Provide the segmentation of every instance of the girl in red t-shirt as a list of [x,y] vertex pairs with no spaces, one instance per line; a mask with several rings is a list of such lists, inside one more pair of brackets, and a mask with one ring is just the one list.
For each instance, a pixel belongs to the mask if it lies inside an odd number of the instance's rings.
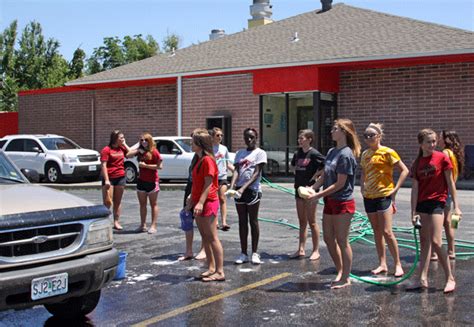
[[225,277],[223,267],[223,249],[217,234],[217,213],[219,206],[218,193],[218,170],[213,153],[212,138],[206,129],[198,129],[193,132],[192,143],[192,150],[197,154],[198,158],[192,170],[192,187],[191,194],[188,198],[187,210],[193,210],[197,225],[202,237],[203,246],[205,251],[209,269],[200,275],[203,282],[220,281],[224,281]]
[[119,221],[121,210],[121,202],[126,182],[124,166],[124,159],[129,150],[130,150],[126,143],[123,132],[115,130],[111,133],[110,138],[109,145],[103,148],[101,152],[101,161],[102,187],[103,203],[109,210],[113,203],[114,229],[119,230],[123,229]]
[[[140,213],[141,223],[136,232],[147,232],[154,235],[157,231],[157,221],[159,209],[157,202],[159,190],[160,190],[159,183],[158,169],[162,169],[162,159],[160,154],[156,148],[152,135],[148,133],[145,133],[140,136],[138,147],[129,151],[127,157],[132,157],[137,156],[139,167],[139,175],[136,188],[140,207]],[[147,199],[150,203],[152,220],[149,230],[146,226],[147,206]]]
[[419,280],[410,285],[408,289],[428,288],[428,273],[431,249],[437,254],[446,276],[446,281],[444,293],[449,293],[455,290],[456,283],[452,273],[447,254],[442,247],[442,233],[444,217],[444,209],[446,202],[448,189],[452,197],[453,205],[453,212],[458,215],[462,214],[458,204],[456,188],[454,182],[452,171],[452,165],[447,155],[441,152],[435,151],[437,140],[436,133],[430,129],[422,129],[418,135],[418,141],[420,145],[419,154],[412,167],[413,187],[412,185],[411,199],[412,221],[415,224],[417,216],[420,216],[421,223],[420,238],[421,247]]

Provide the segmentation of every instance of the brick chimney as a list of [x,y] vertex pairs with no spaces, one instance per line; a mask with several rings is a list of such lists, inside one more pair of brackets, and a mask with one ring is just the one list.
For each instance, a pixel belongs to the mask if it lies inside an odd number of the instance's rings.
[[274,22],[271,18],[272,14],[272,5],[270,5],[270,0],[253,0],[253,5],[250,6],[250,13],[253,18],[248,20],[248,29],[255,27],[268,24]]

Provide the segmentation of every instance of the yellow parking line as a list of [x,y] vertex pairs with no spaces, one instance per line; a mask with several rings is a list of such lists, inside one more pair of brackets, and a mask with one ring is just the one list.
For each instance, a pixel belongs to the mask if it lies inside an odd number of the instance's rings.
[[255,283],[251,284],[232,290],[228,291],[191,304],[171,311],[162,315],[156,316],[133,325],[135,327],[141,327],[150,325],[169,318],[173,317],[200,307],[223,299],[258,287],[268,284],[291,275],[291,273],[284,273],[268,278]]

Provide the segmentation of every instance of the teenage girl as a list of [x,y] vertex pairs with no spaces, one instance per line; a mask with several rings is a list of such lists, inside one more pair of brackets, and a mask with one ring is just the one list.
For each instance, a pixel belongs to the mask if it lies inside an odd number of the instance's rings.
[[113,204],[113,209],[114,229],[119,230],[123,229],[119,221],[121,212],[121,202],[126,182],[124,164],[124,160],[126,155],[130,149],[126,143],[123,133],[119,130],[115,130],[111,133],[108,146],[104,147],[101,152],[101,163],[102,185],[103,204],[109,209]]
[[[140,207],[140,214],[141,222],[137,232],[147,232],[154,235],[157,231],[157,221],[159,208],[157,202],[159,190],[160,190],[159,183],[158,169],[162,169],[162,159],[160,154],[156,148],[152,135],[148,133],[145,133],[140,136],[139,145],[136,149],[132,149],[127,155],[128,158],[137,156],[139,167],[139,175],[136,188]],[[146,226],[147,206],[147,200],[150,202],[152,221],[149,230]]]
[[260,256],[257,251],[258,250],[259,232],[258,216],[260,201],[262,195],[260,183],[264,165],[267,163],[267,156],[265,151],[257,147],[258,132],[252,128],[246,128],[243,134],[245,143],[247,147],[238,151],[235,158],[235,168],[230,187],[231,190],[236,189],[237,193],[235,199],[236,206],[239,219],[239,232],[241,248],[241,253],[235,260],[235,264],[241,264],[249,261],[248,252],[247,253],[249,225],[250,224],[252,247],[252,253],[251,262],[256,265],[261,263]]
[[[374,274],[380,274],[388,271],[386,259],[385,242],[386,242],[394,260],[395,268],[394,277],[401,277],[404,273],[400,262],[398,244],[392,229],[392,220],[395,209],[395,198],[398,191],[408,175],[409,171],[405,164],[402,162],[397,152],[390,148],[381,145],[383,134],[382,124],[369,124],[364,133],[364,138],[365,142],[369,148],[363,152],[361,159],[361,192],[364,198],[364,206],[373,229],[376,248],[379,260],[379,266],[371,271]],[[398,169],[400,173],[399,178],[395,186],[393,179],[393,173],[394,168]]]
[[212,138],[206,129],[198,129],[193,131],[192,144],[192,149],[198,157],[197,161],[193,168],[192,175],[192,188],[190,197],[187,206],[187,210],[192,210],[199,230],[201,234],[203,246],[205,251],[208,265],[208,269],[199,276],[203,282],[220,281],[224,281],[225,277],[223,267],[223,249],[217,233],[217,213],[219,208],[218,191],[218,170],[213,153],[212,144]]
[[330,149],[327,154],[324,169],[324,173],[312,187],[316,190],[323,185],[323,190],[312,195],[310,197],[315,199],[324,198],[323,223],[323,228],[324,240],[327,245],[328,250],[337,270],[337,275],[335,279],[331,284],[332,289],[342,288],[350,285],[349,275],[351,270],[352,262],[352,250],[348,239],[351,220],[355,211],[355,203],[353,194],[354,188],[356,168],[357,166],[356,159],[360,154],[361,147],[352,121],[348,119],[337,119],[334,123],[331,133],[332,140],[336,142],[336,147]]
[[319,247],[319,236],[320,232],[319,227],[316,221],[316,215],[317,201],[308,201],[300,197],[297,190],[301,186],[305,187],[314,184],[313,176],[320,170],[324,168],[325,157],[318,151],[311,146],[314,140],[314,134],[312,130],[308,129],[299,131],[298,138],[299,149],[294,154],[291,164],[295,170],[295,180],[294,184],[295,190],[296,206],[299,223],[299,241],[298,250],[289,258],[299,258],[305,256],[305,247],[307,235],[307,231],[308,223],[310,228],[313,248],[312,252],[309,258],[311,260],[317,260],[320,258]]
[[418,141],[420,145],[418,156],[413,164],[412,169],[413,183],[411,195],[411,201],[412,221],[414,225],[418,215],[422,226],[420,232],[420,242],[421,246],[419,279],[406,289],[428,288],[428,276],[430,253],[432,249],[437,254],[442,267],[445,273],[445,281],[444,293],[454,292],[456,284],[452,273],[447,254],[442,247],[442,231],[444,219],[444,211],[448,194],[448,189],[452,197],[453,207],[454,214],[462,215],[457,198],[457,193],[453,177],[453,166],[447,155],[441,152],[435,151],[437,140],[437,135],[432,129],[422,129],[418,135]]
[[226,193],[228,185],[227,176],[228,170],[233,171],[234,167],[230,160],[229,152],[226,146],[222,144],[223,133],[221,129],[217,127],[213,127],[215,128],[209,130],[209,134],[213,137],[213,151],[217,164],[219,171],[218,181],[219,187],[218,193],[219,197],[221,218],[222,219],[222,223],[219,228],[223,231],[227,231],[231,228],[227,223],[227,200]]
[[[462,172],[464,167],[464,151],[458,135],[455,131],[447,131],[443,130],[440,135],[438,145],[451,161],[453,168],[452,173],[455,184],[457,180],[460,172]],[[443,222],[448,248],[448,258],[455,260],[455,249],[454,230],[451,226],[451,220],[452,198],[449,192],[444,211],[444,224]],[[432,251],[431,261],[432,259],[434,261],[438,259],[437,255]]]

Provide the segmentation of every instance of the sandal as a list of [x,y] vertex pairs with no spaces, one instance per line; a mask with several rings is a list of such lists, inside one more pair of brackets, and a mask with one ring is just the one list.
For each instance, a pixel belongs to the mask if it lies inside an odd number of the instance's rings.
[[153,227],[152,226],[149,230],[148,228],[148,234],[153,234],[157,233],[157,229]]
[[205,282],[221,282],[225,281],[225,277],[218,277],[218,275],[216,274],[212,274],[212,275],[205,277],[202,278],[202,281]]
[[146,232],[147,232],[148,229],[145,227],[137,227],[139,228],[135,229],[135,232],[139,233]]
[[223,225],[221,229],[222,231],[226,231],[230,230],[230,226],[228,225]]

